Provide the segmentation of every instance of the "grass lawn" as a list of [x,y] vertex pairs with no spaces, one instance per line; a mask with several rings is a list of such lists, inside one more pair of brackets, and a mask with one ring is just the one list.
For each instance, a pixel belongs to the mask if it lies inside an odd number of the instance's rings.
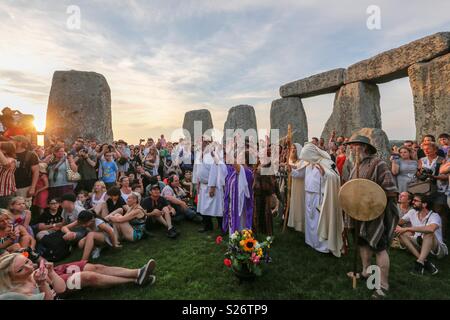
[[[352,267],[352,254],[339,259],[316,252],[305,244],[303,234],[290,230],[281,234],[281,220],[275,223],[275,238],[271,251],[273,262],[266,266],[263,276],[254,281],[240,284],[232,272],[223,265],[226,238],[223,244],[219,246],[214,243],[218,233],[201,234],[197,232],[199,226],[186,221],[176,227],[181,232],[181,236],[175,240],[167,238],[163,229],[158,228],[153,231],[156,236],[133,244],[125,243],[123,249],[117,252],[110,250],[104,251],[96,263],[134,268],[140,267],[151,257],[157,261],[156,275],[158,280],[153,287],[141,287],[129,285],[106,289],[85,289],[68,297],[70,299],[244,299],[368,299],[371,294],[363,282],[359,282],[356,291],[351,288],[351,280],[345,275]],[[434,262],[439,269],[438,275],[413,276],[409,273],[414,260],[407,252],[397,249],[391,249],[390,299],[450,299],[450,258]],[[80,258],[82,253],[78,249],[70,258],[70,262]]]

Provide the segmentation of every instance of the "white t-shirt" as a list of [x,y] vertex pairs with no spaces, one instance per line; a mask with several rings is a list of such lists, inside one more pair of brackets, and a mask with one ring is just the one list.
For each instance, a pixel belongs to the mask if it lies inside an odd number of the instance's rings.
[[[441,244],[443,243],[442,230],[441,225],[442,227],[441,219],[440,215],[432,211],[430,211],[426,217],[421,221],[419,218],[419,212],[415,210],[411,210],[402,217],[403,221],[411,223],[412,227],[422,227],[430,225],[435,224],[439,226],[435,233],[437,239]],[[423,234],[417,231],[414,236],[416,238]]]

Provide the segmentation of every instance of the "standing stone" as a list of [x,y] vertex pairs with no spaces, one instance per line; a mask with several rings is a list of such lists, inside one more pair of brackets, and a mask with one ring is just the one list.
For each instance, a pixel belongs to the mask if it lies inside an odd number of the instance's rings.
[[271,129],[279,129],[279,138],[285,137],[287,135],[288,125],[291,124],[293,135],[293,142],[303,145],[308,139],[308,128],[306,115],[300,98],[290,97],[292,98],[285,98],[276,100],[272,102],[271,111],[270,113]]
[[195,132],[194,129],[194,122],[201,122],[202,125],[200,134],[204,134],[208,130],[213,129],[213,124],[211,115],[208,109],[201,109],[197,110],[190,111],[185,114],[183,125],[183,129],[187,130],[191,137],[191,142],[194,143]]
[[257,134],[257,124],[255,112],[253,106],[247,105],[239,105],[234,107],[229,110],[227,119],[224,125],[224,138],[228,137],[227,136],[227,129],[232,129],[234,130],[241,129],[245,132],[250,129],[254,129]]
[[345,73],[345,84],[358,81],[366,81],[378,83],[382,83],[408,76],[407,75],[408,67],[416,63],[428,61],[432,59],[450,52],[450,32],[441,32],[417,40],[402,46],[379,54],[371,58],[359,62],[348,67]]
[[432,134],[436,137],[442,133],[450,133],[450,54],[448,54],[425,63],[419,63],[414,65],[409,68],[408,72],[413,95],[415,113],[416,131],[416,138],[418,142],[427,134]]
[[69,147],[77,137],[82,137],[90,139],[95,138],[100,142],[111,143],[113,139],[111,108],[111,92],[108,84],[104,76],[100,74],[92,72],[68,71],[56,71],[53,76],[52,84],[48,102],[47,117],[46,135],[50,136],[54,135],[63,139]]
[[366,127],[375,128],[381,128],[381,121],[380,98],[379,90],[377,85],[364,82],[356,82],[342,86],[336,95],[332,114],[326,124],[321,136],[327,143],[334,129],[337,136],[342,135],[348,137],[357,129]]
[[363,128],[354,132],[351,136],[352,139],[358,135],[365,136],[369,138],[371,144],[377,148],[377,155],[381,158],[389,163],[390,155],[390,143],[388,138],[385,132],[378,128]]

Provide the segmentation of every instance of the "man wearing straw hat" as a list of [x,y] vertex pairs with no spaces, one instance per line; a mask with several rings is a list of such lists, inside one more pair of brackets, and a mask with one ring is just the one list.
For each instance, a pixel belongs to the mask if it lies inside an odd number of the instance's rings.
[[[368,278],[367,269],[371,264],[371,259],[375,253],[376,259],[376,263],[381,272],[381,284],[380,288],[375,290],[372,298],[384,298],[389,288],[388,278],[389,274],[389,257],[387,250],[393,237],[394,231],[399,219],[399,215],[396,202],[398,191],[393,177],[386,162],[376,156],[377,150],[370,142],[369,138],[359,135],[344,143],[350,146],[351,152],[349,161],[351,169],[348,175],[343,177],[345,181],[359,178],[371,180],[379,185],[386,192],[387,202],[385,210],[378,218],[370,221],[360,222],[357,232],[360,255],[363,269],[360,276],[364,278]],[[359,159],[359,169],[354,165]]]

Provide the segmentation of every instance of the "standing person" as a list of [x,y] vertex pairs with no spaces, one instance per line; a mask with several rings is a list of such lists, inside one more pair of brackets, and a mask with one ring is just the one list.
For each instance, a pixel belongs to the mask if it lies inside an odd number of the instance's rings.
[[305,205],[304,197],[301,197],[302,190],[304,190],[304,180],[306,167],[306,163],[300,159],[300,155],[302,148],[301,144],[295,143],[291,146],[291,150],[288,161],[288,166],[290,166],[292,171],[291,172],[292,179],[290,200],[289,215],[287,225],[297,231],[303,230],[304,222],[301,215],[302,209]]
[[222,229],[223,208],[224,204],[223,195],[223,189],[225,182],[226,170],[226,166],[218,161],[215,160],[212,149],[210,147],[209,142],[205,140],[203,143],[203,158],[199,164],[195,164],[194,166],[196,181],[193,183],[199,185],[198,190],[198,198],[197,211],[202,215],[203,221],[203,228],[198,231],[202,232],[213,231],[213,226],[212,217],[216,217],[218,222],[218,228]]
[[[369,138],[362,136],[357,136],[345,143],[351,147],[352,166],[348,177],[344,177],[344,181],[359,178],[371,180],[376,183],[386,192],[387,198],[387,205],[384,213],[374,220],[360,223],[360,227],[358,231],[358,240],[360,251],[360,255],[363,268],[362,277],[368,277],[367,269],[371,264],[371,259],[375,253],[376,258],[376,263],[381,271],[381,284],[380,289],[376,289],[371,298],[378,299],[386,297],[389,289],[389,271],[390,265],[389,256],[387,251],[393,238],[395,228],[399,219],[399,215],[396,203],[398,191],[394,178],[386,162],[376,156],[377,150],[370,142]],[[356,162],[356,154],[359,154],[359,177],[357,177]]]
[[36,188],[36,193],[33,199],[33,206],[37,207],[39,211],[39,214],[42,214],[45,208],[47,208],[48,196],[49,192],[48,191],[49,183],[47,169],[47,164],[45,163],[39,163],[39,179]]
[[344,229],[343,224],[342,211],[339,205],[338,196],[340,185],[340,178],[335,165],[328,153],[311,143],[307,143],[302,149],[300,158],[306,165],[304,179],[304,189],[300,190],[300,195],[305,204],[301,209],[301,216],[305,234],[305,242],[317,251],[324,253],[332,252],[336,257],[340,257],[343,244],[342,234]]
[[440,173],[440,167],[445,163],[445,158],[438,155],[438,146],[434,143],[430,142],[423,145],[423,149],[425,157],[419,159],[419,171],[423,172],[427,170],[430,172],[429,176],[434,184],[436,185],[437,189],[431,196],[432,210],[441,215],[442,223],[442,231],[445,237],[448,218],[447,198],[446,194],[448,187],[449,179],[449,175]]
[[[113,156],[113,152],[108,150],[108,146],[105,145],[100,156],[100,175],[101,179],[105,184],[108,189],[116,185],[117,178],[118,174],[118,167],[114,160]],[[104,153],[104,159],[101,159],[101,157]]]
[[240,231],[244,229],[252,229],[254,201],[253,186],[253,181],[254,179],[252,171],[244,165],[238,164],[238,157],[235,155],[234,164],[230,165],[227,165],[227,175],[225,179],[224,206],[223,232],[229,232],[230,235],[236,231]]
[[30,207],[32,202],[32,198],[35,194],[36,190],[36,186],[39,178],[39,159],[35,152],[29,151],[29,140],[24,136],[15,136],[13,140],[15,144],[15,148],[17,164],[15,174],[16,192],[16,196],[24,197],[28,206]]
[[97,180],[96,163],[96,156],[91,152],[90,154],[87,148],[83,148],[79,150],[77,155],[74,160],[78,168],[78,172],[81,174],[81,179],[78,183],[76,188],[76,192],[83,190],[92,190],[94,185]]
[[144,159],[143,163],[145,170],[151,174],[153,176],[158,176],[159,159],[156,147],[152,147],[149,151],[149,152]]
[[78,169],[74,161],[72,156],[66,156],[64,148],[57,146],[53,148],[53,155],[48,165],[49,179],[49,198],[60,198],[64,195],[70,193],[74,194],[74,187],[73,183],[67,180],[67,171],[70,167],[76,173]]
[[118,144],[118,148],[117,150],[120,155],[120,156],[117,160],[118,170],[119,174],[119,178],[124,175],[128,172],[130,167],[129,160],[131,157],[131,152],[126,142],[122,140],[119,140]]
[[0,144],[0,208],[7,209],[9,204],[16,191],[15,174],[16,166],[16,162],[15,155],[16,157],[15,147],[13,143],[8,142],[4,142]]
[[343,174],[343,169],[345,162],[347,158],[346,153],[346,146],[342,144],[340,144],[336,153],[336,166],[338,171],[341,177]]
[[410,150],[405,147],[400,147],[398,150],[398,154],[394,154],[391,158],[391,169],[394,176],[395,176],[399,193],[404,192],[408,190],[408,184],[413,181],[418,168],[418,162],[412,159],[412,155]]
[[439,135],[438,140],[440,146],[440,150],[442,150],[445,156],[447,155],[450,150],[450,138],[449,134],[445,133],[443,133]]
[[260,233],[265,235],[272,236],[273,234],[273,216],[271,204],[274,194],[279,200],[281,197],[275,175],[265,173],[264,170],[271,170],[270,153],[267,159],[265,156],[254,171],[254,184],[253,186],[255,202],[254,224],[253,228],[256,234]]

